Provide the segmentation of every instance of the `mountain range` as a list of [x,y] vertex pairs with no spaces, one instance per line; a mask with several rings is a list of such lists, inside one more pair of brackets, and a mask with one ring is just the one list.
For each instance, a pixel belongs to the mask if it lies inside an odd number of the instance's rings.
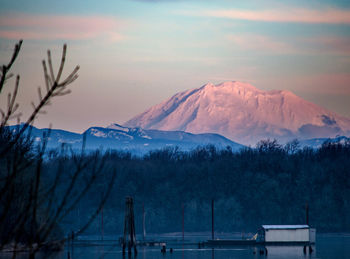
[[[102,148],[103,150],[112,149],[127,151],[141,156],[151,150],[159,149],[167,147],[178,147],[184,151],[190,150],[200,146],[204,146],[209,144],[213,144],[218,148],[225,148],[229,146],[236,151],[243,147],[243,146],[228,139],[220,135],[208,133],[202,134],[195,134],[179,131],[146,130],[139,128],[135,128],[125,127],[117,124],[113,124],[105,128],[103,127],[92,127],[81,134],[58,129],[51,129],[47,142],[48,149],[53,149],[58,148],[63,144],[67,145],[74,150],[77,151],[81,149],[83,141],[83,137],[85,134],[86,141],[85,145],[86,149],[90,151]],[[44,132],[49,132],[47,128],[41,129],[31,126],[30,133],[35,143],[40,143],[43,139]],[[23,125],[10,126],[10,130],[16,132]]]
[[248,145],[255,145],[260,139],[274,138],[283,143],[295,138],[302,140],[318,138],[333,138],[341,135],[350,136],[350,119],[342,116],[305,100],[289,91],[281,90],[263,91],[249,84],[235,81],[230,81],[216,85],[209,83],[199,88],[189,90],[178,93],[167,100],[150,108],[126,122],[123,126],[166,131],[183,131],[196,134],[203,133],[216,133],[243,144]]

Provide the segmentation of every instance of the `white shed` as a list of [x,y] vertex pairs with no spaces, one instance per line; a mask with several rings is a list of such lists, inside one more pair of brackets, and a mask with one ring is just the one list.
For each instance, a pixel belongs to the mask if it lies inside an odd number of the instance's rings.
[[257,242],[272,243],[296,243],[294,242],[300,243],[304,243],[302,242],[309,243],[310,241],[310,227],[307,225],[262,225],[261,229],[258,232]]

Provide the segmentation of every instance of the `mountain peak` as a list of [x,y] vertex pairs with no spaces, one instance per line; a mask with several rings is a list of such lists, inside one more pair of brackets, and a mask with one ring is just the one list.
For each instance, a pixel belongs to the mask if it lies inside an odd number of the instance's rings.
[[258,141],[265,138],[276,138],[283,141],[294,138],[327,137],[333,137],[337,135],[350,135],[350,120],[307,101],[286,90],[279,90],[263,91],[247,83],[235,81],[228,81],[216,85],[209,83],[199,88],[181,92],[161,103],[152,107],[148,110],[125,123],[129,127],[139,127],[147,129],[170,130],[179,130],[194,133],[217,133],[233,140],[246,144],[254,144]]
[[215,85],[212,83],[208,83],[202,87],[202,89],[207,90],[214,89],[219,90],[230,91],[240,91],[238,90],[248,91],[258,92],[262,91],[253,86],[248,83],[241,82],[237,81],[227,81],[216,85]]

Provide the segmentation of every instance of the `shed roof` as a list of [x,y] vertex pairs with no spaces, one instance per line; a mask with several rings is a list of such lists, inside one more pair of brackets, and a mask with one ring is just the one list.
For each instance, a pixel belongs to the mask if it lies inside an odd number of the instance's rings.
[[311,228],[307,225],[262,225],[262,228],[265,229],[277,229],[275,230],[282,229],[307,229]]

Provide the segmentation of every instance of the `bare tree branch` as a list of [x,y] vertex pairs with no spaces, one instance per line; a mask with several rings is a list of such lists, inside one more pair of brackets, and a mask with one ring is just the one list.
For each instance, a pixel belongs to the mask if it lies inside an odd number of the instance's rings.
[[8,65],[3,65],[2,68],[2,73],[0,79],[0,94],[2,90],[6,80],[12,76],[12,74],[7,75],[7,74],[11,68],[18,55],[22,45],[23,40],[20,40],[15,46],[15,48],[11,59]]

